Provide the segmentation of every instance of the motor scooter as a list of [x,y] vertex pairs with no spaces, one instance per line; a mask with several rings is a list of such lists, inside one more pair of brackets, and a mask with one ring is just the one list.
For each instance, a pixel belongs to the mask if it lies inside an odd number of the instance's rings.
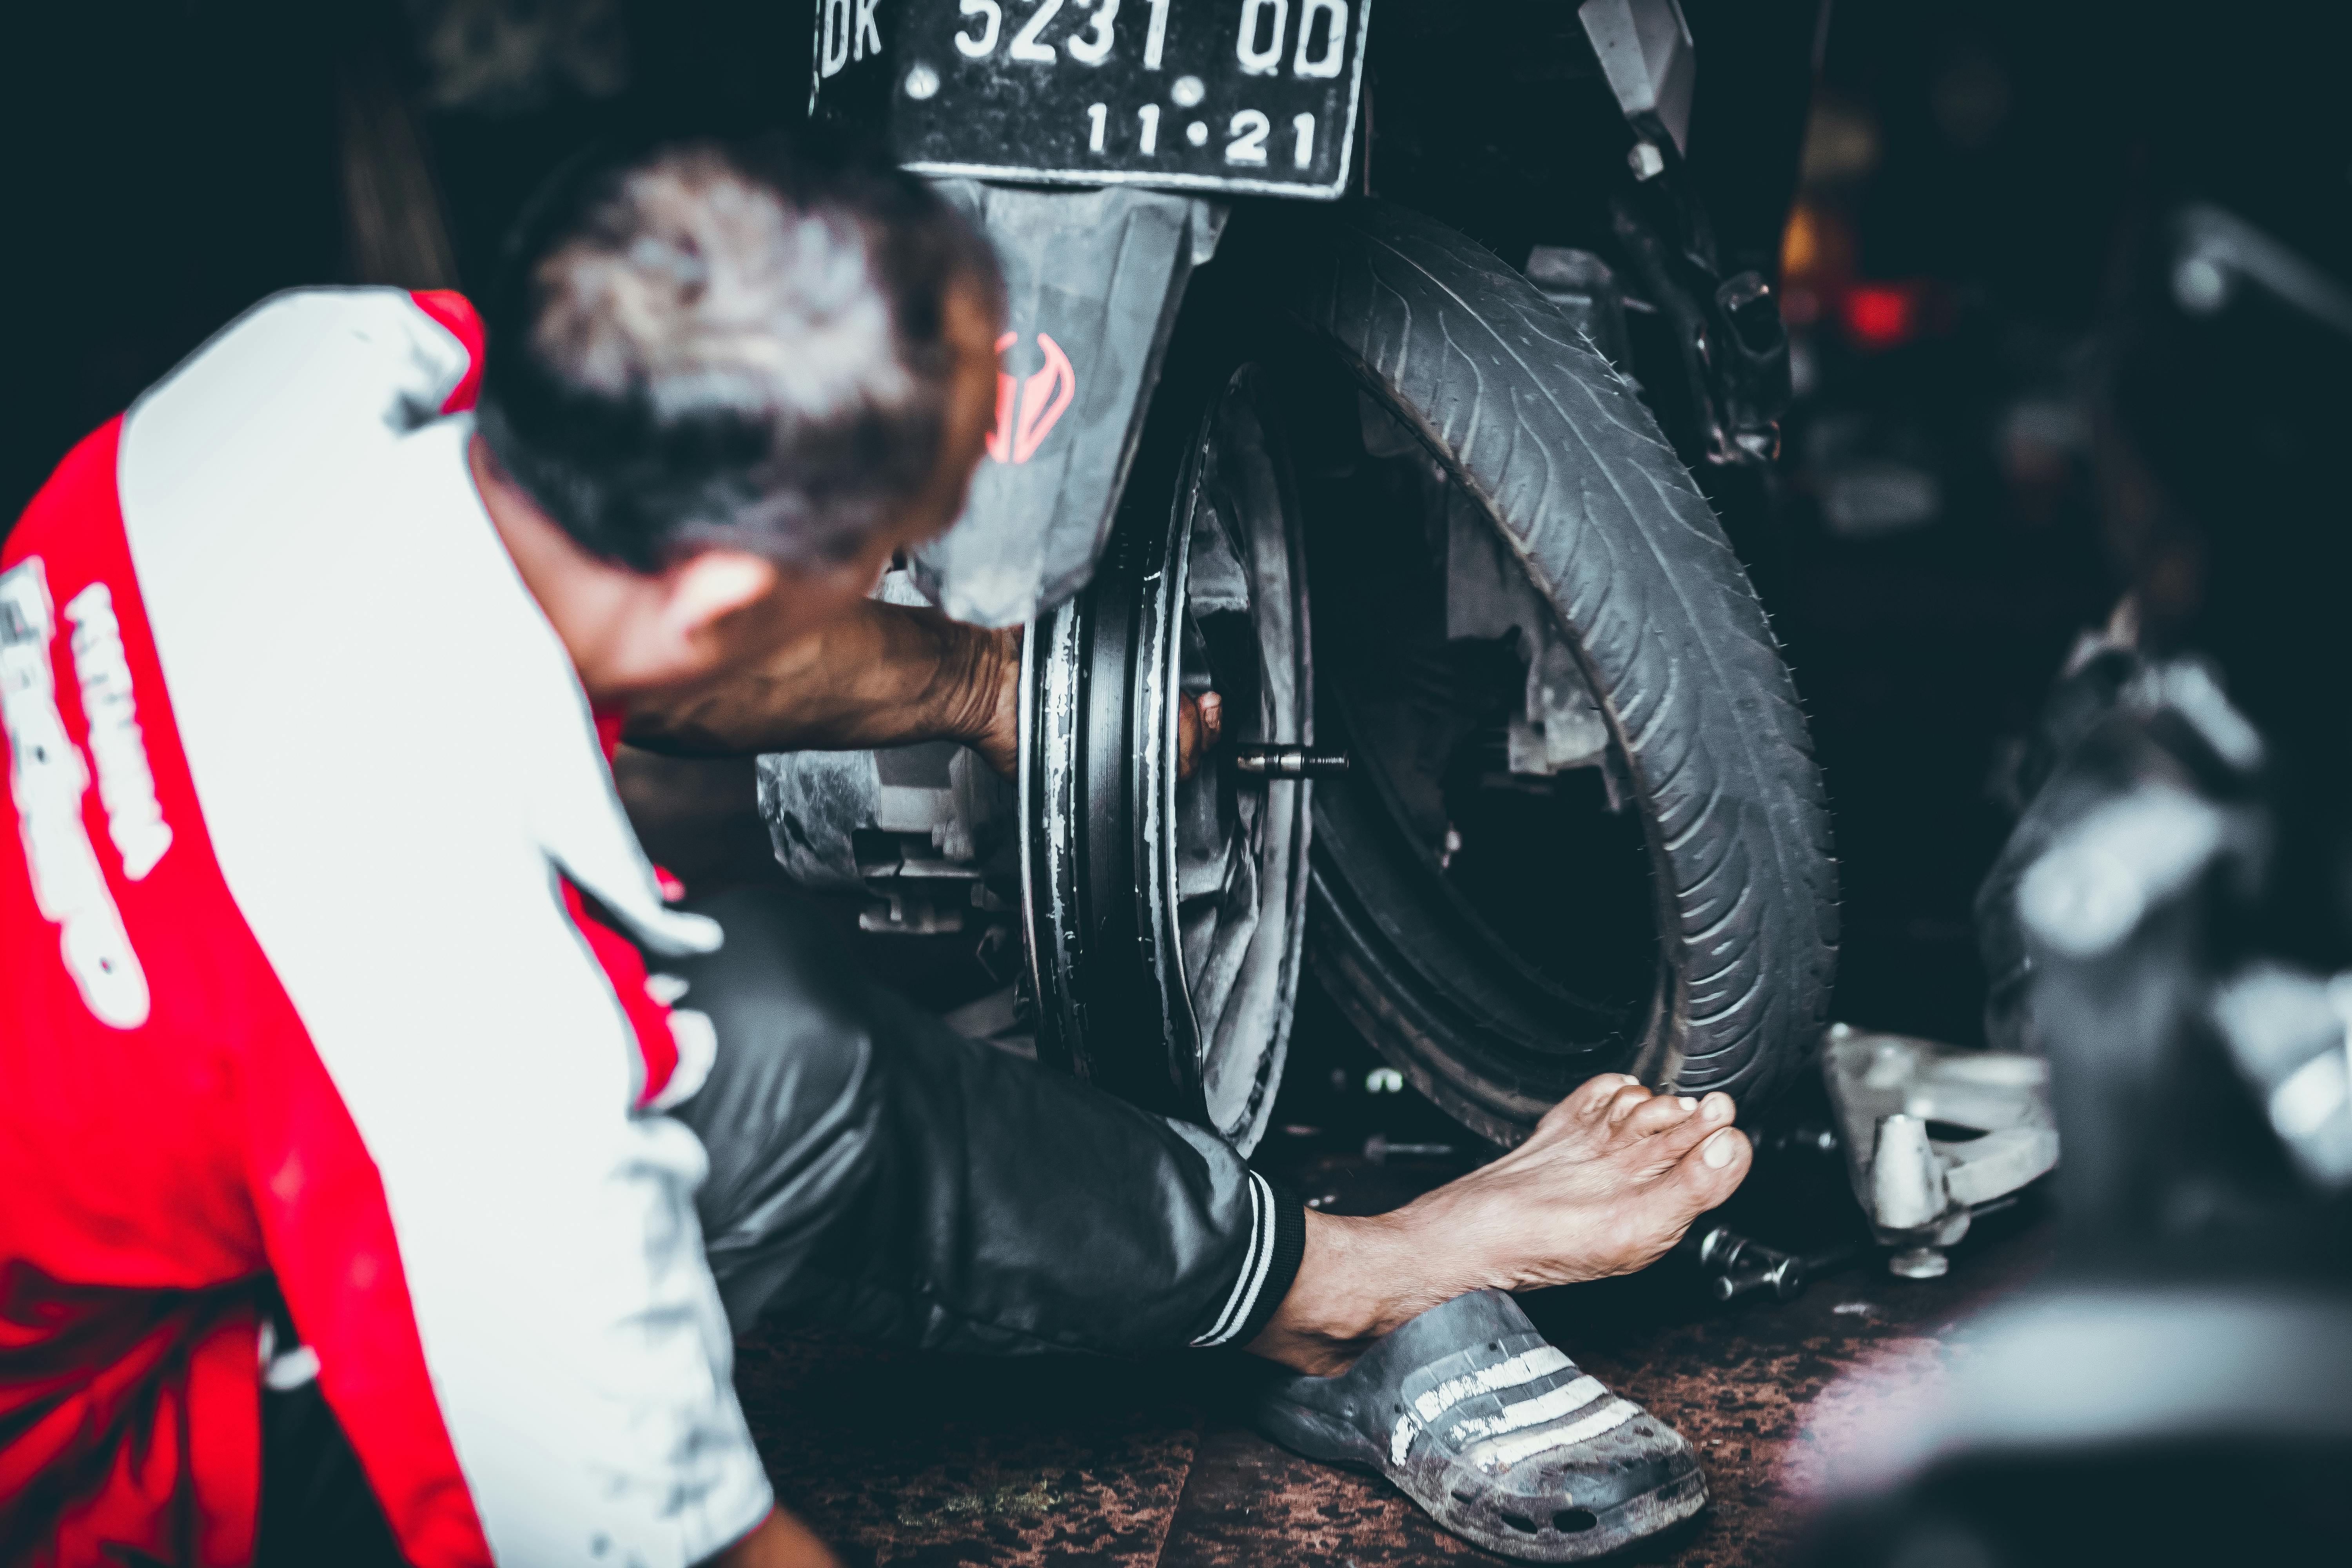
[[[1002,260],[1008,300],[995,426],[964,517],[889,586],[983,626],[1025,625],[1017,783],[950,746],[763,758],[761,798],[784,868],[803,884],[860,893],[868,931],[974,934],[1007,983],[967,1024],[1251,1149],[1267,1130],[1303,970],[1402,1077],[1469,1129],[1507,1144],[1596,1071],[1760,1100],[1809,1061],[1825,1024],[1838,919],[1826,805],[1793,687],[1757,596],[1685,461],[1733,468],[1769,463],[1788,391],[1787,343],[1769,284],[1753,270],[1723,277],[1683,159],[1697,62],[1676,0],[1589,0],[1574,9],[1372,0],[814,0],[807,90],[812,119],[885,143],[984,229]],[[1475,174],[1474,145],[1532,93],[1561,134],[1507,155],[1537,161],[1560,202],[1513,220],[1541,237],[1510,259],[1385,193],[1441,163]],[[1493,126],[1415,97],[1424,63],[1496,55]],[[1212,689],[1224,701],[1224,740],[1190,777],[1176,766],[1181,696]]]

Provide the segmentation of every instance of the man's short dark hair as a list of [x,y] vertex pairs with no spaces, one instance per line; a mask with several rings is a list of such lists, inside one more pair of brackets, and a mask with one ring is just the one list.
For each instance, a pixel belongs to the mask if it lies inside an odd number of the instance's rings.
[[954,372],[947,302],[959,287],[973,288],[982,307],[1001,310],[1001,281],[986,242],[921,181],[882,163],[780,133],[749,142],[688,142],[585,164],[557,178],[522,223],[486,312],[488,354],[478,419],[492,452],[512,479],[587,551],[639,571],[654,571],[694,550],[724,544],[799,566],[845,562],[934,476]]

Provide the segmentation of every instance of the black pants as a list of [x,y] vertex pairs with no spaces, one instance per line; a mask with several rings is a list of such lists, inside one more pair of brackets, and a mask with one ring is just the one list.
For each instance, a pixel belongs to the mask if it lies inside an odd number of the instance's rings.
[[[1010,1354],[1057,1351],[1139,1355],[1252,1340],[1291,1284],[1303,1246],[1303,1210],[1265,1184],[1214,1134],[1142,1112],[1072,1079],[963,1037],[860,974],[823,916],[800,901],[743,889],[691,906],[720,921],[728,940],[717,954],[655,963],[688,983],[678,1006],[705,1013],[716,1026],[717,1054],[706,1083],[671,1112],[702,1139],[711,1168],[697,1201],[709,1263],[738,1334],[772,1314],[925,1348]],[[353,1457],[312,1385],[265,1396],[263,1563],[398,1562]]]

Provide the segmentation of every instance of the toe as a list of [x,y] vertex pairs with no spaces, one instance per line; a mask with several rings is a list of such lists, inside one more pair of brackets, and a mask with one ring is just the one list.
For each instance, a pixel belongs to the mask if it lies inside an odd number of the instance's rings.
[[1727,1199],[1748,1173],[1753,1157],[1747,1138],[1735,1128],[1722,1127],[1704,1139],[1675,1167],[1671,1179],[1680,1190],[1693,1215],[1713,1207]]
[[1624,1119],[1622,1127],[1622,1133],[1636,1138],[1654,1137],[1690,1124],[1702,1104],[1696,1099],[1658,1094],[1635,1107]]
[[1588,1080],[1549,1109],[1520,1149],[1528,1152],[1564,1141],[1590,1141],[1591,1128],[1602,1125],[1615,1095],[1634,1080],[1622,1074],[1603,1074]]
[[1597,1120],[1607,1112],[1616,1096],[1625,1089],[1639,1087],[1637,1079],[1627,1074],[1614,1073],[1599,1075],[1581,1085],[1555,1109],[1555,1113],[1564,1112],[1580,1121]]
[[1629,1079],[1622,1082],[1608,1100],[1605,1112],[1600,1120],[1612,1130],[1621,1128],[1628,1117],[1645,1104],[1655,1099],[1651,1090]]
[[1695,1102],[1696,1109],[1663,1130],[1659,1134],[1656,1152],[1662,1157],[1677,1158],[1715,1131],[1731,1125],[1737,1113],[1734,1103],[1727,1095],[1716,1091]]

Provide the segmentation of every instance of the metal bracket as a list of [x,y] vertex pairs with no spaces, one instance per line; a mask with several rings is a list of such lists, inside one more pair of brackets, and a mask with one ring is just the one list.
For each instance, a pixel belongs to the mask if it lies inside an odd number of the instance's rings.
[[1677,0],[1584,0],[1577,14],[1613,94],[1630,123],[1645,135],[1670,137],[1678,153],[1685,152],[1697,65],[1691,36]]
[[1882,1244],[1901,1248],[1888,1265],[1896,1274],[1920,1279],[1944,1273],[1942,1250],[1965,1236],[1974,1214],[2008,1199],[2057,1163],[2058,1141],[2046,1060],[2021,1053],[1966,1049],[1907,1037],[1861,1031],[1839,1023],[1827,1031],[1822,1070],[1840,1126],[1853,1189]]

